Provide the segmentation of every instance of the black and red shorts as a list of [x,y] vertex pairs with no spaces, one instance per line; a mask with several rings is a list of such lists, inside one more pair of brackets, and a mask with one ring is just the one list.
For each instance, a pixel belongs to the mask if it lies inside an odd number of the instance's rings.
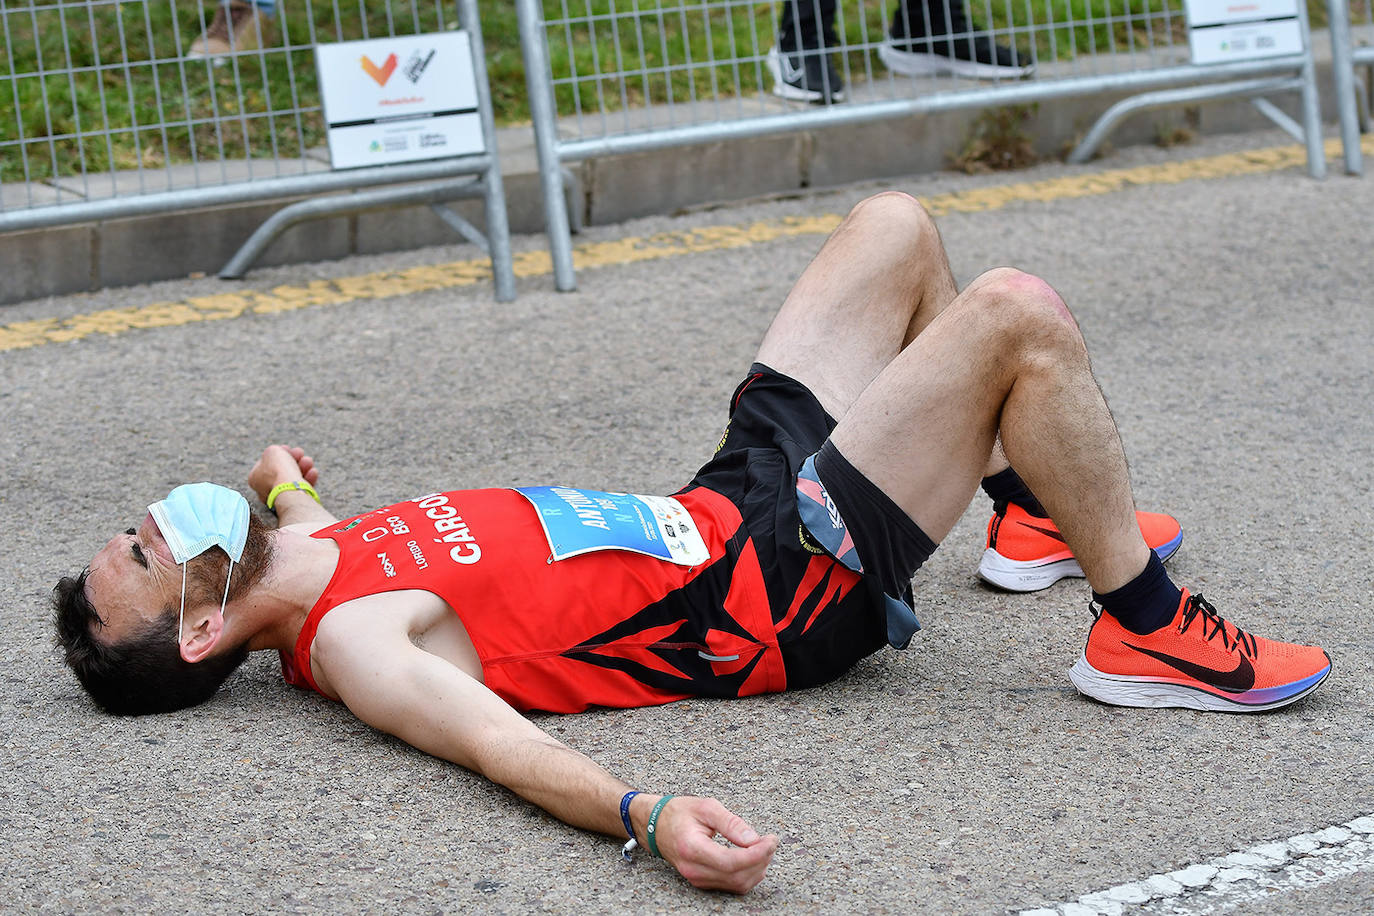
[[[911,607],[911,577],[936,546],[890,498],[860,474],[827,441],[836,424],[807,387],[756,362],[733,396],[728,427],[713,458],[700,469],[687,489],[701,485],[728,497],[738,508],[757,553],[790,689],[831,681],[889,641],[883,594],[896,596]],[[853,587],[854,576],[827,554],[803,528],[798,508],[797,475],[807,458],[821,452],[817,466],[825,486],[851,531],[863,565],[863,582]],[[852,587],[838,587],[842,579]]]

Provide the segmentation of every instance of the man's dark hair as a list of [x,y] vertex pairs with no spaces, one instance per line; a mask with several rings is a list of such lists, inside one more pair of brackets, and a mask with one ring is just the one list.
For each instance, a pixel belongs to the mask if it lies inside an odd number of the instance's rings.
[[52,598],[59,641],[65,651],[65,660],[93,700],[109,713],[119,715],[139,715],[172,711],[205,702],[245,659],[249,653],[246,644],[191,664],[182,659],[177,639],[178,612],[172,607],[122,643],[102,643],[94,634],[100,619],[84,588],[89,569],[74,577],[63,577],[56,586]]

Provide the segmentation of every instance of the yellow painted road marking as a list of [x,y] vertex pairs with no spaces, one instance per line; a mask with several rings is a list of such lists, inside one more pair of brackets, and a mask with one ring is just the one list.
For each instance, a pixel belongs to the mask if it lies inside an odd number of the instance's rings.
[[[270,290],[247,290],[57,318],[23,321],[0,326],[0,352],[82,339],[95,334],[116,335],[134,329],[166,327],[374,299],[473,285],[491,279],[490,263],[484,258],[277,287]],[[1305,147],[1293,145],[1035,181],[964,190],[921,199],[934,216],[957,212],[987,212],[1018,202],[1042,202],[1102,195],[1133,186],[1171,184],[1185,181],[1264,173],[1302,166],[1306,161]],[[713,226],[575,246],[575,269],[584,270],[755,245],[788,237],[829,234],[843,218],[838,214],[809,217],[786,217],[738,225]],[[514,275],[526,278],[551,274],[550,254],[541,250],[514,255]],[[1340,140],[1325,143],[1326,156],[1333,158],[1341,153]],[[1374,134],[1362,138],[1362,151],[1374,156]]]

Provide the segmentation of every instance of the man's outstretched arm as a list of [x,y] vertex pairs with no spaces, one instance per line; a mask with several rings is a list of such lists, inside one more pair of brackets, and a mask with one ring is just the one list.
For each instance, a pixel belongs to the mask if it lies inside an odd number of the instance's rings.
[[[299,447],[279,445],[269,445],[249,472],[248,481],[264,504],[277,485],[303,481],[313,486],[319,481],[319,471],[312,458]],[[310,492],[302,489],[285,489],[278,493],[271,508],[277,513],[279,527],[302,525],[313,531],[337,521],[336,517],[322,506]]]
[[[360,719],[426,752],[468,768],[508,788],[568,824],[612,836],[625,837],[618,806],[630,787],[582,754],[547,735],[483,685],[447,661],[420,648],[393,629],[379,624],[364,635],[349,627],[348,638],[332,638],[324,631],[316,639],[313,658],[335,693]],[[761,881],[778,843],[775,835],[760,836],[749,824],[712,798],[682,797],[673,799],[661,811],[655,832],[660,853],[695,887],[745,893]],[[647,823],[658,796],[638,795],[632,801],[629,813],[642,849],[645,844]],[[717,844],[715,834],[723,835],[733,846]]]

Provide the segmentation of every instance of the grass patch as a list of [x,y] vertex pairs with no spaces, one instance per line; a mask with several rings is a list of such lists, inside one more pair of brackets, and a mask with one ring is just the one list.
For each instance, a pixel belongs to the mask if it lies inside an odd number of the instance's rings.
[[[747,95],[772,89],[761,59],[774,42],[782,0],[643,0],[628,4],[623,0],[567,0],[566,4],[545,2],[551,69],[560,113],[613,111],[650,102],[680,102],[738,94]],[[993,32],[999,43],[1016,45],[1028,60],[1033,49],[1040,60],[1068,60],[1082,55],[1129,52],[1187,41],[1181,0],[968,0],[976,24]],[[835,28],[846,48],[848,71],[856,76],[882,70],[870,50],[885,39],[895,6],[892,0],[867,1],[857,4],[840,3]]]
[[[281,0],[274,38],[263,53],[241,54],[222,67],[184,55],[215,9],[211,0],[21,0],[0,6],[5,61],[0,64],[0,181],[11,182],[177,163],[261,157],[294,158],[325,142],[313,53],[313,43],[440,30],[454,23],[453,8],[435,0],[387,0],[349,4]],[[771,87],[761,60],[774,42],[779,0],[543,0],[557,107],[561,114],[598,114],[658,102],[708,99],[765,92]],[[1043,60],[1132,51],[1186,41],[1181,0],[969,0],[975,22]],[[479,0],[493,100],[499,124],[523,123],[529,116],[516,16],[511,0]],[[874,45],[884,38],[893,0],[840,4],[838,30],[849,45]],[[848,52],[849,72],[856,77],[882,68],[861,49]]]

